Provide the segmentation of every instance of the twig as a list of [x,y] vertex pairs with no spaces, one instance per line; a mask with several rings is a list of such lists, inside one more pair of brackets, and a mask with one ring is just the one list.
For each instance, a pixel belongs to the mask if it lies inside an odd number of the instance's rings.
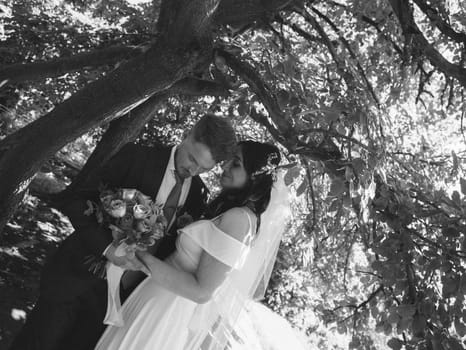
[[432,22],[439,30],[440,32],[456,42],[466,44],[466,34],[460,32],[456,32],[451,26],[447,24],[445,20],[442,19],[437,10],[430,6],[422,0],[413,0],[416,4],[421,10]]
[[326,16],[314,7],[310,9],[315,13],[327,23],[330,25],[330,26],[338,36],[340,40],[348,51],[351,57],[355,60],[357,68],[362,77],[365,82],[368,89],[372,97],[378,108],[380,108],[380,102],[378,98],[361,65],[356,55],[352,49],[348,41],[344,37],[339,28]]

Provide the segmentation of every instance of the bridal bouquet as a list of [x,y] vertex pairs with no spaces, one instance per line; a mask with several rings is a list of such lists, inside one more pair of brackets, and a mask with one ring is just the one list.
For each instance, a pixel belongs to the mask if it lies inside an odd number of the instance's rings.
[[[133,258],[137,250],[146,250],[165,234],[167,222],[160,206],[156,204],[147,196],[135,189],[119,189],[115,190],[103,190],[100,194],[100,203],[95,203],[91,201],[87,201],[88,207],[84,214],[89,216],[94,215],[100,225],[110,228],[112,232],[113,242],[117,247],[114,255],[121,256],[126,256]],[[89,257],[85,260],[93,273],[102,277],[105,276],[105,268],[106,260],[93,257]]]

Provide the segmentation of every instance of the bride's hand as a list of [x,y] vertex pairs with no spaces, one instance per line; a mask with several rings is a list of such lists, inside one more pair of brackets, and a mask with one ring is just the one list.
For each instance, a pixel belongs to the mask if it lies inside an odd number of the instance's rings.
[[150,276],[150,271],[140,258],[136,256],[132,257],[128,257],[127,255],[123,256],[116,256],[115,253],[116,247],[112,245],[105,253],[106,258],[115,265],[120,267],[126,270],[137,271],[141,271]]

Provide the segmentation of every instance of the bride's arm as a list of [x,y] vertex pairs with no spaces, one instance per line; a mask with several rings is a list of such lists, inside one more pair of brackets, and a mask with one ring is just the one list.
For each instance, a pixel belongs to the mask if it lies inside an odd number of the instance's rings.
[[[228,273],[232,268],[212,256],[204,251],[201,257],[200,263],[196,272],[192,273],[181,271],[161,260],[145,252],[138,252],[139,258],[147,265],[151,272],[151,277],[166,288],[174,293],[198,303],[204,303],[210,300],[211,296],[217,288],[225,279]],[[217,225],[219,229],[228,234],[239,241],[243,241],[249,230],[249,225],[244,213],[238,209],[233,209],[224,214]]]

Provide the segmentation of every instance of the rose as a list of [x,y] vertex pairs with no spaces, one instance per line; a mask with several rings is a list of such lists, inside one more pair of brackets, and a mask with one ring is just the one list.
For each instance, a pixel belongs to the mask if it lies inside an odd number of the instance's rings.
[[126,203],[123,201],[119,199],[112,199],[108,207],[107,209],[106,207],[107,212],[113,217],[118,218],[120,218],[124,216],[126,212]]
[[137,190],[135,189],[122,189],[122,191],[121,196],[124,201],[132,201],[134,198],[136,194]]
[[133,214],[135,219],[142,219],[146,218],[150,215],[152,210],[151,207],[141,204],[137,204],[133,206]]
[[125,230],[131,229],[133,224],[134,219],[130,212],[128,212],[120,219],[119,224],[122,229]]
[[146,232],[151,231],[152,225],[151,227],[150,223],[148,219],[141,219],[143,220],[138,220],[136,224],[136,229],[140,232]]

